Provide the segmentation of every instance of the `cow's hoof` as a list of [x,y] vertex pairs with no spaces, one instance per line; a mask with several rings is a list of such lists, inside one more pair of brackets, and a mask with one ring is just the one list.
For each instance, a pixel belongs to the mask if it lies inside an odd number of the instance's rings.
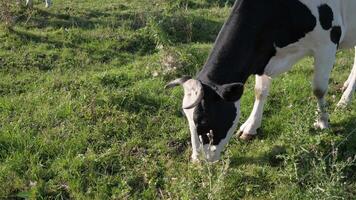
[[339,103],[338,101],[337,108],[338,109],[342,109],[346,108],[348,104],[346,102],[342,101],[340,101]]
[[341,89],[341,92],[345,92],[348,87],[348,85],[344,85]]
[[250,141],[254,139],[256,135],[248,134],[241,132],[238,134],[238,139],[242,141]]
[[191,156],[191,162],[194,164],[199,164],[200,163],[200,159],[199,161],[198,156]]
[[347,107],[349,105],[350,101],[343,99],[342,99],[338,102],[337,107],[339,109],[343,109]]
[[246,139],[251,138],[248,140],[250,140],[255,136],[257,135],[257,130],[260,126],[259,120],[258,120],[254,118],[249,118],[245,123],[240,126],[238,136],[241,140],[245,140],[246,142]]
[[319,120],[318,121],[314,123],[314,127],[317,129],[322,130],[329,128],[329,125],[327,121]]

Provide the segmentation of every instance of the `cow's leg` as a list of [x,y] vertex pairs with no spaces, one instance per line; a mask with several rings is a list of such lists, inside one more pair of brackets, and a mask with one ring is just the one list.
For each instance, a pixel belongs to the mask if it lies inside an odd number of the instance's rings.
[[254,105],[253,110],[246,122],[240,127],[240,134],[241,134],[240,138],[244,140],[248,140],[257,134],[257,129],[261,126],[263,110],[264,105],[268,95],[269,89],[271,82],[272,81],[270,77],[266,76],[265,75],[261,76],[256,75],[255,94],[255,101]]
[[328,119],[329,121],[329,115],[327,111],[327,106],[325,96],[327,93],[330,75],[332,69],[335,61],[336,50],[337,50],[336,46],[333,46],[317,51],[314,56],[315,62],[315,69],[313,81],[313,90],[314,94],[317,98],[318,102],[317,106],[318,112],[318,116],[314,126],[319,129],[323,129],[328,128],[329,124]]
[[355,56],[353,68],[350,75],[349,76],[347,80],[344,84],[343,90],[344,92],[341,98],[341,99],[338,104],[338,107],[344,107],[348,105],[351,101],[353,94],[356,88],[356,47],[355,50]]
[[44,6],[47,8],[49,8],[51,5],[51,0],[45,0],[46,5]]
[[26,6],[32,6],[32,0],[26,0]]

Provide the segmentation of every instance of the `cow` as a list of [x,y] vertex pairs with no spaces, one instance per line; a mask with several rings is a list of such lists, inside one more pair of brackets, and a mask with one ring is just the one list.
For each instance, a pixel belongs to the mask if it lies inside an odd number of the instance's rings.
[[[255,87],[255,100],[252,112],[246,122],[240,127],[238,137],[243,140],[250,140],[257,134],[257,130],[261,125],[263,108],[267,98],[272,79],[281,74],[290,70],[297,61],[307,56],[314,56],[314,72],[312,86],[313,92],[317,99],[317,106],[318,114],[314,126],[319,129],[325,129],[329,126],[328,122],[329,118],[326,106],[325,96],[327,92],[329,79],[335,60],[337,50],[352,48],[356,46],[356,0],[238,0],[234,4],[230,15],[219,33],[207,60],[202,69],[195,78],[185,76],[177,79],[167,84],[166,89],[179,85],[183,86],[184,92],[182,107],[188,121],[191,135],[192,150],[191,161],[199,161],[199,153],[203,153],[203,158],[210,162],[214,162],[220,159],[221,151],[236,130],[240,114],[240,99],[243,94],[245,83],[250,75],[255,75],[256,80]],[[350,103],[356,84],[356,54],[355,63],[351,73],[344,85],[344,92],[338,106],[342,107]]]
[[[52,3],[51,0],[45,0],[45,7],[48,8],[50,7]],[[33,2],[33,0],[26,0],[26,6],[32,6]]]

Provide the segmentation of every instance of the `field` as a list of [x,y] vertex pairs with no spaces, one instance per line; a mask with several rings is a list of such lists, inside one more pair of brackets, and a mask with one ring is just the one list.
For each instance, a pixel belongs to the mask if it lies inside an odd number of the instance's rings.
[[[181,109],[182,89],[164,90],[164,86],[168,81],[183,75],[195,75],[201,68],[225,19],[229,13],[233,0],[79,0],[73,1],[55,0],[51,9],[45,9],[43,2],[37,1],[32,9],[22,8],[15,13],[18,17],[11,28],[0,26],[0,199],[242,199],[356,199],[356,99],[347,109],[336,109],[336,104],[341,96],[340,88],[351,70],[354,52],[350,50],[340,51],[331,79],[328,99],[331,122],[331,129],[323,131],[314,130],[313,125],[316,115],[316,100],[312,93],[311,84],[313,58],[307,58],[301,61],[289,72],[274,80],[264,114],[263,124],[256,139],[250,142],[240,142],[236,137],[232,138],[220,161],[213,164],[206,163],[194,164],[190,162],[191,147],[189,130]],[[247,84],[243,98],[240,124],[244,122],[251,112],[254,98],[254,81],[252,76]]]

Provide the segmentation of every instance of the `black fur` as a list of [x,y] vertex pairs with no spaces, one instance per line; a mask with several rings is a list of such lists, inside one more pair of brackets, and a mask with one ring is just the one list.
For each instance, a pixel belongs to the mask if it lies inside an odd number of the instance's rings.
[[334,26],[330,32],[330,37],[332,42],[338,45],[339,45],[340,40],[342,32],[341,27],[339,26]]
[[240,99],[243,93],[243,87],[242,83],[233,83],[229,84],[226,84],[221,86],[218,91],[216,91],[223,100],[227,101],[234,102]]
[[227,102],[221,99],[211,88],[205,86],[205,91],[204,98],[199,105],[195,108],[194,115],[194,123],[196,124],[197,130],[198,135],[202,137],[203,144],[208,144],[210,143],[209,139],[207,135],[211,129],[213,132],[213,138],[212,145],[218,145],[221,140],[225,138],[228,131],[232,126],[233,122],[236,117],[236,112],[237,112],[236,108],[233,103]]
[[316,19],[308,8],[298,0],[239,0],[234,6],[231,14],[219,34],[212,51],[207,61],[202,70],[198,75],[198,80],[212,87],[213,89],[218,90],[222,85],[240,82],[245,83],[248,77],[253,74],[263,75],[265,67],[276,52],[275,45],[280,48],[296,42],[314,29],[316,25]]
[[318,7],[319,15],[319,20],[321,25],[324,30],[329,30],[332,26],[332,22],[334,18],[333,12],[331,8],[326,4],[324,4]]
[[249,76],[253,74],[257,74],[262,75],[266,66],[270,60],[276,53],[276,46],[281,48],[298,41],[315,28],[316,24],[316,19],[311,12],[304,4],[297,0],[238,0],[234,5],[231,13],[220,32],[207,61],[197,78],[203,85],[205,95],[201,103],[195,108],[194,119],[197,129],[198,134],[202,136],[204,144],[208,143],[207,133],[212,129],[214,136],[214,144],[219,144],[220,140],[226,137],[227,132],[231,127],[236,116],[236,109],[234,105],[235,101],[239,100],[243,92],[243,87],[236,83],[245,83]]

